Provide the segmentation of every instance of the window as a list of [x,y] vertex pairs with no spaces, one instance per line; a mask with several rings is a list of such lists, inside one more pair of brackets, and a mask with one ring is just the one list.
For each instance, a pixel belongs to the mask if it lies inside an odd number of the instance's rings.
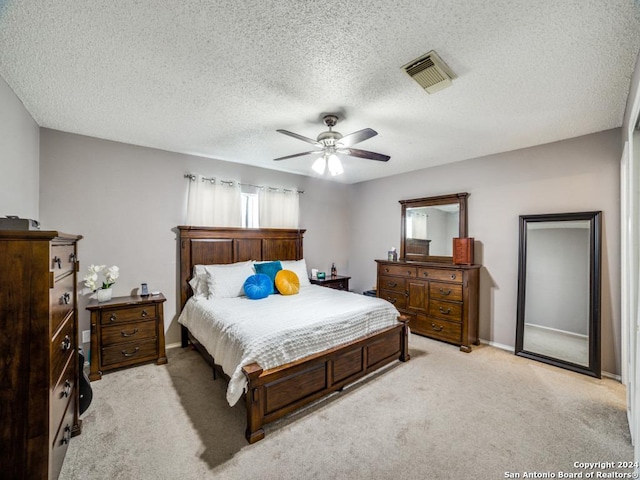
[[259,214],[258,193],[249,193],[241,192],[242,210],[242,228],[259,228]]

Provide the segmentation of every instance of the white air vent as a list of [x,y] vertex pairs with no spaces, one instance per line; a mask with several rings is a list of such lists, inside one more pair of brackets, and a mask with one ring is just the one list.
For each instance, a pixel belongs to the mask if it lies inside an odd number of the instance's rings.
[[437,54],[435,51],[431,51],[419,58],[410,62],[402,67],[416,82],[430,94],[452,85],[452,80],[458,77]]

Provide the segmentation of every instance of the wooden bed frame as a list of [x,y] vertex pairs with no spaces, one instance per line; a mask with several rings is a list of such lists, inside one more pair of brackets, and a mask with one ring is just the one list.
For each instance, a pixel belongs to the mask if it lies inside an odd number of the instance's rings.
[[[247,427],[245,435],[250,444],[264,438],[263,425],[280,418],[305,405],[342,388],[348,384],[395,360],[409,361],[407,320],[400,316],[396,325],[379,331],[366,337],[272,369],[264,370],[256,362],[242,368],[248,383],[245,398],[247,414]],[[305,230],[277,229],[251,229],[180,226],[180,284],[181,309],[192,294],[188,281],[192,275],[192,267],[197,264],[225,264],[249,260],[263,261],[276,260],[298,260],[303,258],[303,237]],[[191,342],[213,366],[214,372],[222,370],[186,327],[182,326],[182,348]]]

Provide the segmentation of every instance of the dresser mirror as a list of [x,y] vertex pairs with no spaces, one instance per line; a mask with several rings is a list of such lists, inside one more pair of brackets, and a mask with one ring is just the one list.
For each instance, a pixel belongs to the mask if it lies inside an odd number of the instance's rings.
[[518,296],[516,340],[515,354],[599,378],[601,374],[600,355],[600,281],[601,259],[601,211],[560,214],[530,215],[520,216]]
[[446,263],[453,263],[453,237],[467,237],[467,214],[466,201],[469,193],[458,193],[456,194],[399,201],[402,207],[400,261],[422,261]]

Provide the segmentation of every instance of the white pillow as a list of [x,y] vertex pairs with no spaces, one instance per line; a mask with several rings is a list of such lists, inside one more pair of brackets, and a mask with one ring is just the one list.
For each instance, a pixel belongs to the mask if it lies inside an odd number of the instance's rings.
[[193,296],[197,298],[209,298],[209,288],[207,284],[207,276],[204,265],[194,265],[192,272],[192,278],[188,282],[191,287],[193,291]]
[[305,259],[294,261],[281,261],[282,267],[283,269],[288,270],[295,272],[299,279],[300,283],[300,287],[305,287],[311,285],[307,269]]
[[248,277],[255,274],[253,267],[253,261],[248,261],[244,262],[240,262],[224,265],[208,265],[204,267],[207,275],[207,283],[209,291],[209,298],[215,297],[222,298],[231,298],[245,295],[243,284]]

